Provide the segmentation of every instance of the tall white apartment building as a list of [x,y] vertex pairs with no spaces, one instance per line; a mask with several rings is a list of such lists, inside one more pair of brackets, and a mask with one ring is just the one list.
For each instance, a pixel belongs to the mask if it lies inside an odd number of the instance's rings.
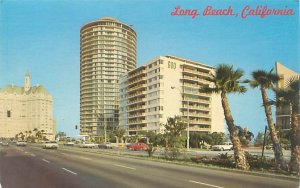
[[32,86],[31,87],[30,76],[28,72],[25,77],[25,82],[23,87],[19,86],[12,85],[8,85],[0,89],[0,137],[13,138],[17,134],[22,133],[26,136],[34,135],[34,129],[44,132],[43,136],[52,141],[55,137],[56,131],[56,126],[53,115],[53,99],[49,92],[42,85]]
[[105,128],[110,129],[118,126],[119,106],[119,84],[118,82],[120,75],[132,70],[136,67],[136,32],[129,26],[113,18],[107,17],[103,17],[103,18],[90,22],[81,27],[80,32],[80,133],[83,135],[98,136],[102,136]]
[[119,117],[120,127],[127,130],[128,135],[136,134],[140,131],[154,131],[157,133],[164,133],[164,128],[163,124],[167,123],[167,118],[178,115],[189,121],[190,132],[224,132],[224,117],[221,102],[220,95],[214,94],[207,94],[198,92],[202,85],[206,85],[213,84],[206,80],[214,71],[214,68],[194,61],[172,56],[160,56],[144,65],[129,72],[120,78],[120,113]]

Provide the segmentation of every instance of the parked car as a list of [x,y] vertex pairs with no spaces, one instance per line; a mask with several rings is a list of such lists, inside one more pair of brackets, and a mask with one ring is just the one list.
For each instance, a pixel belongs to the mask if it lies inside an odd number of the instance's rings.
[[66,146],[74,146],[76,144],[73,142],[67,142],[63,144]]
[[136,151],[139,150],[144,151],[148,149],[148,148],[147,144],[143,143],[134,143],[136,144],[132,144],[130,147],[130,150]]
[[223,144],[219,145],[213,145],[212,148],[213,151],[217,151],[232,150],[233,148],[233,146],[231,142],[224,142]]
[[47,142],[43,143],[42,148],[47,149],[58,149],[58,147],[59,147],[57,142],[55,141],[45,141]]
[[25,147],[27,144],[25,141],[20,141],[22,140],[18,141],[17,141],[16,145],[19,146]]
[[97,146],[101,149],[111,149],[116,148],[119,146],[115,143],[108,142],[100,144]]
[[87,142],[84,142],[78,146],[81,148],[94,148],[98,146],[98,144],[91,143]]
[[9,143],[5,141],[0,144],[3,146],[9,146]]

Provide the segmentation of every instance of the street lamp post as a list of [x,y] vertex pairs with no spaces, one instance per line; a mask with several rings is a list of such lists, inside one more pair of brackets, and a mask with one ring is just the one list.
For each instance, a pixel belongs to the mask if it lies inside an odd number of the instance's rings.
[[[189,131],[190,133],[189,128],[189,102],[187,99],[187,151],[189,151],[189,147],[190,149],[189,144],[190,136]],[[180,92],[182,99],[182,107],[184,107],[183,103],[184,99],[184,97],[183,92],[179,89],[173,86],[172,85],[171,89],[178,89],[179,93]],[[182,115],[184,114],[182,109]]]

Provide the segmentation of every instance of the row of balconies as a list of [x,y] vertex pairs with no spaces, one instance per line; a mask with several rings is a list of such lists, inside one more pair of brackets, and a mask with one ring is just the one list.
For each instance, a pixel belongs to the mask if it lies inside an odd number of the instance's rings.
[[129,80],[128,81],[128,86],[129,86],[140,83],[140,82],[144,82],[145,84],[146,80],[146,77],[142,76],[137,78]]
[[[118,37],[123,39],[127,39],[129,41],[134,41],[132,42],[136,43],[136,37],[133,37],[130,32],[130,34],[124,33],[122,32],[113,31],[109,32],[104,32],[100,33],[88,32],[81,33],[80,40],[81,43],[88,41],[90,41],[92,39],[96,40],[97,38],[98,40],[98,36],[109,38],[110,37]],[[101,39],[100,37],[99,39]]]
[[128,39],[130,40],[126,39],[125,39],[121,37],[111,36],[101,36],[99,39],[99,36],[96,40],[94,39],[95,40],[90,40],[82,39],[81,41],[81,45],[87,45],[98,44],[102,44],[98,42],[102,41],[110,41],[114,42],[114,41],[126,43],[133,43],[131,44],[136,45],[136,40]]
[[200,113],[191,112],[187,113],[188,112],[183,112],[182,115],[184,116],[197,117],[210,118],[211,113],[210,112],[206,114]]
[[128,107],[128,112],[137,111],[141,111],[145,110],[145,105],[140,105],[136,106],[136,105],[133,107]]
[[131,125],[138,124],[145,124],[146,122],[146,120],[142,119],[140,120],[136,120],[132,121],[130,120],[127,122]]
[[183,105],[182,109],[183,108],[187,109],[187,108],[191,110],[205,110],[208,111],[212,109],[210,107],[206,107],[199,105]]
[[145,95],[146,95],[146,91],[144,90],[145,91],[141,91],[135,92],[133,93],[128,95],[128,99],[129,99],[140,96]]
[[210,97],[212,95],[210,94],[204,93],[197,91],[192,91],[186,90],[185,89],[184,94],[190,94],[202,96]]
[[91,51],[95,51],[95,54],[99,54],[98,50],[102,50],[109,49],[114,50],[118,49],[115,47],[122,47],[128,50],[127,53],[132,54],[133,54],[134,57],[136,55],[135,48],[130,46],[126,46],[114,45],[103,45],[101,46],[93,47],[86,49],[82,49],[81,48],[80,53],[83,57],[85,54],[90,55],[91,53]]
[[133,87],[129,87],[128,90],[128,92],[133,92],[131,91],[137,90],[143,88],[147,89],[146,88],[146,85],[143,83],[140,84]]
[[118,44],[122,42],[108,43],[107,41],[107,43],[91,45],[87,46],[86,44],[86,46],[82,46],[80,50],[83,53],[90,50],[96,50],[101,49],[106,50],[106,47],[112,47],[114,48],[109,48],[109,49],[113,50],[112,49],[116,50],[118,49],[127,50],[124,52],[131,53],[135,53],[133,54],[137,53],[135,51],[135,46],[128,44]]
[[131,131],[143,130],[147,130],[147,126],[146,128],[145,124],[141,124],[140,126],[136,125],[132,126],[133,125],[129,125],[128,130]]
[[141,103],[141,102],[144,103],[145,103],[145,98],[138,98],[134,100],[129,100],[128,103],[129,105]]
[[[128,55],[136,54],[136,50],[134,48],[130,49],[125,48],[118,46],[113,46],[112,48],[108,49],[99,49],[95,51],[97,52],[93,54],[87,53],[89,54],[83,54],[81,53],[81,60],[87,60],[103,57],[98,55],[100,54],[109,54],[124,55],[130,54]],[[83,49],[80,51],[83,52],[84,49]],[[120,53],[121,52],[123,53]]]
[[131,115],[131,112],[128,116],[128,118],[134,118],[141,117],[145,117],[145,113],[137,112],[139,113],[132,113]]
[[191,120],[190,118],[189,124],[211,124],[211,120],[206,120],[208,121],[202,120]]
[[211,74],[200,71],[188,69],[183,68],[185,69],[182,69],[183,74],[184,72],[191,73],[197,75],[210,76],[210,75]]
[[190,80],[195,81],[202,83],[208,83],[208,84],[211,82],[205,79],[201,78],[200,78],[196,76],[192,76],[182,75],[184,76],[180,79],[186,80]]
[[128,74],[128,80],[132,79],[133,77],[145,75],[146,74],[146,70],[142,67],[143,68],[136,71],[133,71],[129,73]]

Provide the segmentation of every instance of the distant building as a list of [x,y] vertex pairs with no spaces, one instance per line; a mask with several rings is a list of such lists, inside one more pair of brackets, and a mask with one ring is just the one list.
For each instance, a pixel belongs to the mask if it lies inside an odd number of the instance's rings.
[[149,62],[144,65],[125,74],[120,79],[120,112],[119,117],[120,127],[127,130],[127,134],[132,135],[136,134],[140,131],[153,131],[157,133],[164,133],[164,128],[163,124],[167,123],[167,118],[177,115],[182,116],[185,120],[189,119],[190,132],[224,132],[224,118],[220,95],[216,94],[207,94],[198,92],[202,85],[208,85],[213,84],[205,79],[214,71],[214,68],[194,61],[172,56],[161,56]]
[[80,135],[100,136],[104,134],[105,126],[108,129],[112,129],[118,126],[119,106],[119,84],[118,82],[120,75],[132,70],[136,67],[136,33],[130,26],[110,17],[103,17],[103,18],[90,22],[82,26],[80,30]]
[[[288,105],[284,106],[276,107],[276,127],[279,128],[279,127],[283,130],[289,130],[291,127],[291,107]],[[300,76],[300,74],[286,67],[278,62],[275,63],[276,73],[281,79],[277,85],[278,88],[284,88],[288,87],[288,81],[292,78],[299,78]],[[299,124],[300,126],[300,122],[299,120]]]
[[37,129],[40,131],[44,130],[44,136],[50,140],[55,138],[56,131],[56,127],[55,122],[53,116],[53,109],[52,105],[53,101],[52,97],[48,91],[44,87],[40,85],[35,86],[31,86],[29,73],[27,73],[25,77],[25,82],[24,87],[16,86],[12,85],[8,85],[1,89],[0,90],[0,137],[12,138],[13,137],[21,132],[26,136],[29,136],[29,131],[32,131],[31,135],[34,135],[33,129]]

